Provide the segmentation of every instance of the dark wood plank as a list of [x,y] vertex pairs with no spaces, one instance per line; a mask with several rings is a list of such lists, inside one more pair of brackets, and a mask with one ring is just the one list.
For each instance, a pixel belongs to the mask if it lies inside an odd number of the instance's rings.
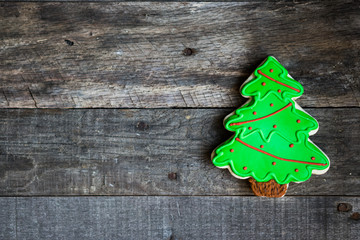
[[[149,109],[135,110],[99,109],[45,110],[36,109],[10,110],[2,109],[0,115],[0,194],[4,196],[23,195],[252,195],[247,181],[235,179],[228,171],[216,168],[210,161],[210,154],[217,145],[229,138],[232,134],[223,128],[222,119],[232,110],[228,109],[181,109],[153,110]],[[328,154],[331,160],[331,168],[327,174],[313,177],[307,182],[300,184],[291,184],[287,195],[360,195],[360,128],[358,122],[360,118],[360,108],[314,109],[305,109],[320,122],[320,130],[311,139]]]
[[[5,224],[0,226],[1,232],[5,232],[10,236],[15,234],[12,229],[5,226],[17,226],[16,239],[144,239],[240,239],[267,239],[358,239],[360,231],[359,221],[350,219],[351,212],[337,212],[337,204],[344,202],[351,204],[354,212],[360,210],[360,201],[357,197],[287,197],[280,199],[267,199],[255,197],[64,197],[44,198],[40,197],[22,198],[9,198],[17,204],[16,222],[7,215],[1,215],[0,219],[6,219]],[[0,198],[0,205],[7,207],[14,207],[8,198]]]
[[[240,85],[266,56],[274,55],[305,88],[305,95],[298,100],[301,106],[316,107],[360,106],[359,69],[360,27],[359,2],[325,3],[309,1],[302,3],[165,3],[0,3],[0,66],[1,76],[0,107],[5,108],[82,108],[95,107],[118,108],[205,107],[234,107],[244,102],[238,92]],[[195,52],[190,56],[183,56],[184,48],[192,48]]]

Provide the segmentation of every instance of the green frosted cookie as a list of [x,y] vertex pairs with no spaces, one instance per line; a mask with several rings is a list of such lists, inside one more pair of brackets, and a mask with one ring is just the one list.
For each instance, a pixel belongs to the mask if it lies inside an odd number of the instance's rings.
[[275,58],[270,56],[262,63],[241,87],[240,91],[242,95],[250,100],[224,119],[224,125],[226,129],[235,133],[232,138],[228,140],[215,149],[212,155],[212,163],[219,168],[228,168],[235,177],[243,179],[251,177],[258,182],[267,182],[273,179],[279,184],[287,184],[291,182],[303,182],[310,178],[311,174],[324,174],[329,168],[330,162],[327,156],[313,143],[309,140],[309,136],[315,134],[319,127],[317,121],[300,107],[294,100],[303,94],[303,87],[289,75],[287,71]]

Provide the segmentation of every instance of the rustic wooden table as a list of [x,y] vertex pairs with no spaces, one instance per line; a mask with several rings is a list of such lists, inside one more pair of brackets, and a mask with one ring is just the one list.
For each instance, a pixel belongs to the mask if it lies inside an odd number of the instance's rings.
[[[228,3],[58,2],[0,2],[0,196],[0,239],[255,239],[359,239],[360,233],[360,180],[360,51],[360,4],[356,2],[321,3],[310,1],[299,3]],[[329,172],[300,184],[290,184],[288,194],[282,199],[267,199],[254,197],[247,181],[235,179],[229,172],[214,167],[209,159],[212,149],[232,135],[222,127],[222,118],[246,101],[239,95],[239,87],[260,62],[268,55],[274,55],[305,88],[305,93],[297,102],[320,122],[320,130],[311,139],[329,155],[332,164]]]

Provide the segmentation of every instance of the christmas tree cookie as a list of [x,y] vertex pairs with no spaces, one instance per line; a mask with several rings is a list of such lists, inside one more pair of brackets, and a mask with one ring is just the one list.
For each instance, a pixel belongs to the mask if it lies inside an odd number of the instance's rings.
[[242,179],[249,179],[255,194],[259,196],[280,197],[284,195],[290,182],[303,182],[310,178],[311,174],[324,174],[329,168],[330,162],[327,156],[308,138],[318,131],[318,122],[302,109],[294,100],[303,94],[303,87],[289,75],[287,71],[275,58],[270,56],[266,59],[244,83],[240,88],[241,95],[250,100],[224,119],[224,125],[226,129],[235,133],[232,138],[228,140],[215,149],[212,155],[212,163],[219,168],[228,168],[235,177]]

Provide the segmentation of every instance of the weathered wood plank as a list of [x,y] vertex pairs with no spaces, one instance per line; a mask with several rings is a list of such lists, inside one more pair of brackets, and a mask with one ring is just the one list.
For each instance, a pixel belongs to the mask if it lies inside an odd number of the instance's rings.
[[[337,212],[337,205],[342,202],[351,203],[354,212],[360,209],[360,198],[352,197],[288,197],[280,199],[267,199],[255,197],[58,197],[50,198],[34,197],[26,198],[9,198],[17,203],[16,221],[7,215],[1,215],[0,219],[9,219],[0,228],[10,236],[15,234],[11,228],[5,226],[17,226],[16,239],[180,239],[289,239],[358,239],[360,231],[360,222],[349,218],[351,212]],[[6,207],[14,207],[8,198],[0,198],[0,204]],[[6,238],[10,240],[16,238]]]
[[16,239],[16,199],[14,198],[1,198],[0,201],[0,239],[7,239],[11,240],[12,239]]
[[[118,108],[205,107],[234,107],[244,102],[238,92],[239,86],[266,56],[274,55],[286,66],[291,74],[305,86],[305,95],[298,101],[303,107],[360,106],[359,64],[360,34],[359,2],[331,3],[312,2],[298,3],[257,3],[57,3],[0,3],[0,66],[1,76],[0,107],[5,108],[89,108],[95,107]],[[192,48],[196,52],[190,56],[183,56],[184,48]]]
[[[49,110],[26,109],[8,110],[2,109],[0,115],[0,194],[8,196],[18,195],[252,195],[247,181],[235,179],[228,171],[214,167],[210,160],[210,154],[216,146],[230,137],[231,133],[225,130],[222,125],[222,119],[232,110],[228,109],[178,109],[156,110],[152,109],[136,110],[98,109]],[[301,184],[291,184],[287,195],[360,195],[360,128],[358,122],[360,118],[360,108],[314,109],[305,109],[320,122],[320,131],[311,138],[318,145],[328,154],[331,160],[331,167],[327,175],[313,176],[308,182]]]

